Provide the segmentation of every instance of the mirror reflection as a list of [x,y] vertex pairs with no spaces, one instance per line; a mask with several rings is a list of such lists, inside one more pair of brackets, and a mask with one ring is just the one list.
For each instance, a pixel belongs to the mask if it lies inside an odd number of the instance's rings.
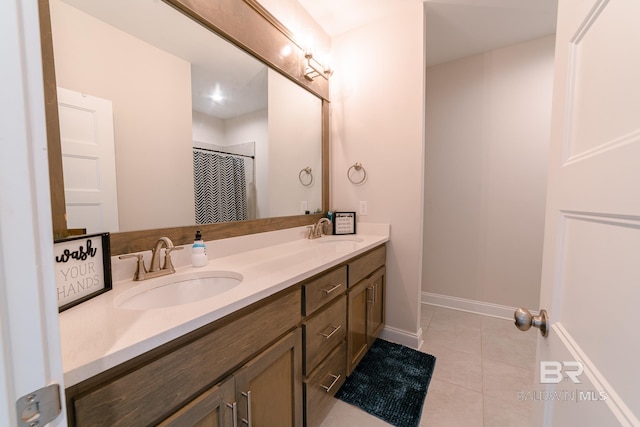
[[87,232],[110,231],[127,231],[300,214],[321,209],[321,100],[166,4],[155,0],[118,1],[84,0],[51,0],[50,4],[59,106],[68,228],[86,228]]

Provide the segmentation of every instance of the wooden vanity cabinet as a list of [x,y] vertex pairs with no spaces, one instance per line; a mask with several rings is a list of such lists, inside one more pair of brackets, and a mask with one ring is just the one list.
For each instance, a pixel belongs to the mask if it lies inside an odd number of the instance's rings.
[[347,375],[351,374],[371,345],[379,335],[384,325],[385,273],[386,247],[381,246],[365,254],[349,263],[348,318],[347,351]]
[[226,380],[203,393],[177,412],[164,421],[158,424],[159,427],[229,427],[241,425],[294,427],[302,425],[301,384],[301,329],[297,328],[246,364]]
[[384,327],[385,262],[386,256],[385,244],[364,254],[302,282],[100,374],[66,389],[68,420],[69,426],[141,426],[158,425],[163,427],[196,426],[243,426],[314,427],[322,422],[336,393]]
[[[273,345],[284,337],[292,334],[300,342],[301,302],[301,290],[298,285],[249,306],[193,332],[71,387],[66,390],[69,426],[141,426],[156,425],[174,414],[186,405],[204,397],[203,393],[210,391],[215,395],[215,385],[236,372],[240,373],[245,366],[252,366],[242,378],[259,377],[257,362],[266,359]],[[293,389],[294,394],[283,392],[290,399],[294,399],[294,413],[302,414],[301,365],[302,352],[299,344],[290,348],[289,357],[299,361],[291,366],[296,370],[292,375],[298,378],[299,386]],[[272,394],[273,401],[281,401],[280,390],[274,387]],[[290,415],[295,420],[300,415]]]
[[303,283],[303,311],[307,316],[302,323],[304,342],[304,383],[305,419],[307,427],[314,427],[321,423],[330,407],[331,400],[346,378],[346,346],[347,316],[347,301],[345,292],[347,288],[347,268],[345,264]]

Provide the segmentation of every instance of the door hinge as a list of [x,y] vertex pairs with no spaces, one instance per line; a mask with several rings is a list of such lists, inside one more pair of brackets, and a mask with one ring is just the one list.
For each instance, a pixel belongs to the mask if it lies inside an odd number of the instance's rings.
[[18,421],[18,427],[42,427],[54,420],[61,412],[60,389],[59,384],[52,384],[22,397],[16,402]]

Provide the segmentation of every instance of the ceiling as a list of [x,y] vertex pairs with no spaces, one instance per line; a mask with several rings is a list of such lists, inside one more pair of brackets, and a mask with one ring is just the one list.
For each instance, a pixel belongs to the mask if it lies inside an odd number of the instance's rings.
[[[425,0],[427,66],[433,65],[555,33],[557,0]],[[366,24],[375,22],[392,12],[399,2],[420,1],[418,0],[298,0],[302,5],[330,36],[333,37]]]
[[157,0],[62,0],[63,2],[155,47],[181,58],[191,65],[192,105],[194,110],[204,114],[222,119],[227,119],[267,108],[267,67],[259,61],[168,5]]
[[[224,119],[266,107],[266,67],[223,40],[157,0],[139,0],[135,2],[128,0],[62,0],[69,4],[192,63],[193,101],[195,110]],[[429,66],[554,33],[556,16],[557,0],[425,0],[427,66]],[[332,38],[358,27],[381,20],[395,10],[401,2],[414,2],[423,0],[297,0]],[[221,88],[226,99],[220,101],[211,96]],[[236,68],[227,69],[226,65],[243,63],[242,73]],[[206,51],[200,48],[208,45]],[[173,30],[170,36],[167,29]]]

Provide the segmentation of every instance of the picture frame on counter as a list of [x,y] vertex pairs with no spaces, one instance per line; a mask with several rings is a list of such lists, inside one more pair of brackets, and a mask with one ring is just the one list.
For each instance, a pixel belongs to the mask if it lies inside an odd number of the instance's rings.
[[334,212],[333,231],[333,235],[345,235],[356,234],[356,212]]
[[110,233],[98,233],[70,237],[54,241],[54,263],[57,293],[58,311],[61,312],[112,289],[112,279],[110,257]]

